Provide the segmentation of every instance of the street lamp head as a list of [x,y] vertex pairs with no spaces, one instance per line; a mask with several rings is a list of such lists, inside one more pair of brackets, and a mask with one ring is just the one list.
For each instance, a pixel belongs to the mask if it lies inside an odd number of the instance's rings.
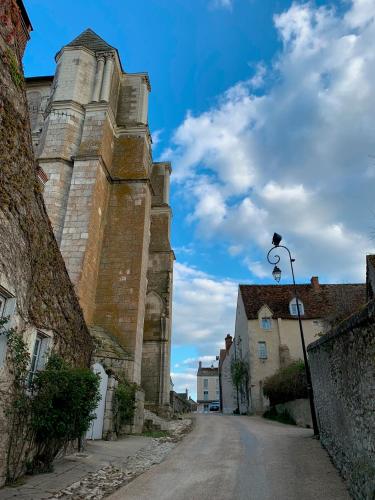
[[273,270],[272,274],[276,282],[279,283],[281,279],[281,273],[282,273],[280,268],[279,267],[275,265],[274,269]]
[[274,233],[272,241],[272,244],[275,246],[279,246],[282,239],[282,236],[277,233]]

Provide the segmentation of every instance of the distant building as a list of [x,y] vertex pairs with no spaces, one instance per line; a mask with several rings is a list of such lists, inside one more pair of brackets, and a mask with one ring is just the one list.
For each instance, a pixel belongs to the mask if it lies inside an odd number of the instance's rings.
[[[297,312],[297,306],[292,285],[239,285],[234,341],[226,339],[226,349],[220,352],[220,373],[223,413],[231,413],[238,408],[241,413],[262,413],[268,405],[268,401],[263,394],[263,385],[265,379],[294,360],[303,359]],[[358,310],[360,306],[366,302],[366,284],[320,284],[317,277],[313,277],[310,284],[297,285],[300,309],[306,346],[323,334],[334,324]],[[247,373],[237,391],[232,382],[231,369],[235,360],[246,365]]]
[[174,414],[178,414],[189,413],[197,410],[197,406],[196,402],[189,397],[188,389],[183,393],[177,393],[172,390],[170,394],[170,403]]
[[209,411],[211,403],[220,403],[219,369],[212,366],[210,367],[202,367],[202,362],[199,362],[199,366],[197,374],[197,402],[198,406],[197,411],[200,412],[204,412]]

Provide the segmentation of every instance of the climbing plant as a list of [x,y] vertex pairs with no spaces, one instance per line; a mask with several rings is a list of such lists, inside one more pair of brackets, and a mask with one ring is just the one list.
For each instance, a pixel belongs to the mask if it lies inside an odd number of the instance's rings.
[[0,394],[8,427],[7,460],[7,483],[13,483],[24,473],[26,464],[29,473],[51,470],[53,461],[60,450],[73,440],[81,437],[87,431],[100,398],[99,391],[99,378],[87,368],[76,368],[71,366],[56,354],[51,354],[44,370],[36,373],[31,381],[29,377],[30,357],[22,334],[15,329],[7,327],[7,320],[3,318],[0,322],[0,335],[7,336],[7,369],[9,373],[9,381],[1,385]]
[[115,428],[117,434],[121,433],[121,426],[131,423],[134,416],[135,408],[135,400],[137,385],[133,383],[128,382],[124,376],[121,376],[117,386],[115,390],[114,397],[114,406]]
[[33,430],[30,426],[31,404],[31,396],[27,389],[27,378],[30,361],[30,358],[26,344],[21,333],[14,328],[7,328],[8,318],[0,318],[0,335],[7,336],[7,367],[9,374],[9,379],[2,384],[0,394],[7,423],[7,452],[6,475],[7,483],[12,483],[22,474],[24,462],[27,462],[32,448],[34,436]]
[[248,368],[246,363],[242,360],[234,360],[231,365],[231,374],[233,383],[237,388],[241,387],[243,383],[245,383],[248,377]]

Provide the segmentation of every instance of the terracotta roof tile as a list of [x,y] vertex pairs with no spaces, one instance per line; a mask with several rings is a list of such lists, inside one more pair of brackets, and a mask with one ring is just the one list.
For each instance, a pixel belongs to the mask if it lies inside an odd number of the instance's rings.
[[[297,285],[298,295],[304,306],[304,313],[303,318],[308,319],[329,317],[327,316],[334,314],[343,302],[349,305],[351,312],[355,312],[362,305],[366,303],[366,284],[321,284],[317,286],[310,284]],[[272,310],[274,318],[293,319],[297,317],[290,315],[289,308],[289,303],[294,298],[293,285],[239,285],[239,289],[244,303],[246,314],[248,319],[257,319],[259,310],[265,303]]]

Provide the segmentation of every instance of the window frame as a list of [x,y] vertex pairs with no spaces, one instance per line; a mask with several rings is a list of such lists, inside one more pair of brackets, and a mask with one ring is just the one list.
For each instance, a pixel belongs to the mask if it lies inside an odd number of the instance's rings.
[[[16,305],[16,299],[14,295],[7,290],[7,289],[0,285],[0,295],[1,299],[0,315],[0,319],[10,317],[4,326],[8,329],[12,324],[12,317],[14,313]],[[5,364],[7,348],[7,339],[6,335],[0,335],[0,368]]]
[[[261,328],[265,330],[271,330],[272,328],[272,319],[273,318],[264,316],[265,317],[261,317],[260,324],[261,324]],[[269,326],[264,326],[264,321],[265,321],[269,322]]]
[[208,389],[209,382],[208,378],[204,378],[203,381],[203,387],[204,389]]
[[[291,316],[295,316],[298,317],[297,300],[295,297],[290,301],[289,306],[289,311]],[[302,316],[305,314],[304,305],[303,303],[299,298],[298,301],[300,311],[300,315]]]
[[267,360],[268,358],[268,354],[267,343],[264,341],[258,341],[258,359],[261,360]]
[[[37,330],[30,357],[30,366],[28,376],[28,386],[31,387],[32,383],[34,377],[37,372],[43,370],[47,361],[47,355],[52,339],[52,337],[45,332],[40,330]],[[37,352],[35,352],[36,346],[37,348]]]

